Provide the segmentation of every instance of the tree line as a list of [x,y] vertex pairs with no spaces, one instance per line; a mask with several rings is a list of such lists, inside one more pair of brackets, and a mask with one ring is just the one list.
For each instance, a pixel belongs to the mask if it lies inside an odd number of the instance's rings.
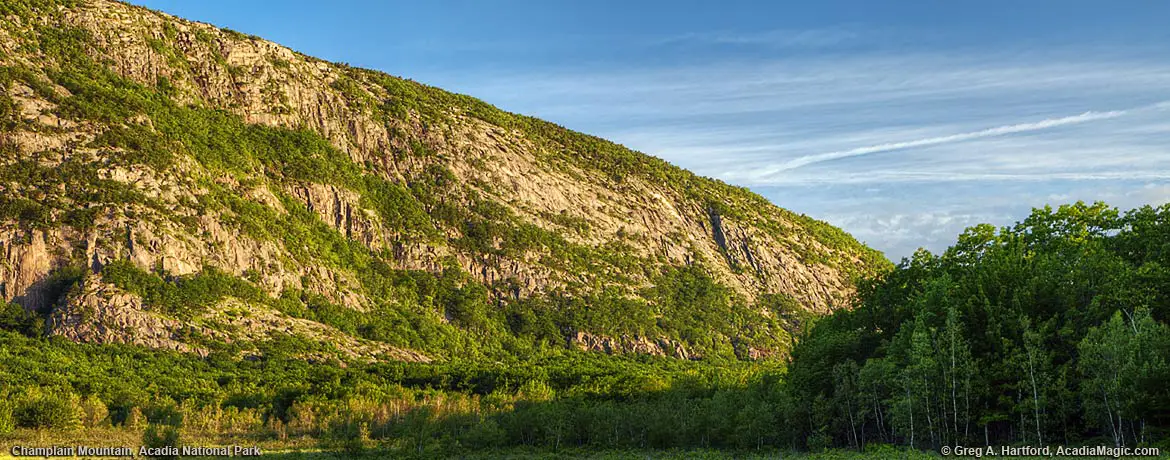
[[938,256],[921,250],[890,273],[862,286],[858,307],[823,319],[795,349],[787,378],[788,390],[800,404],[789,416],[821,443],[858,448],[868,443],[893,443],[934,450],[945,445],[1057,444],[1094,443],[1128,447],[1163,442],[1170,423],[1170,391],[1165,383],[1170,376],[1170,330],[1165,323],[1170,312],[1170,224],[1170,207],[1145,207],[1124,213],[1103,204],[1077,204],[1037,210],[1017,225],[998,229],[986,224],[967,229],[954,245]]

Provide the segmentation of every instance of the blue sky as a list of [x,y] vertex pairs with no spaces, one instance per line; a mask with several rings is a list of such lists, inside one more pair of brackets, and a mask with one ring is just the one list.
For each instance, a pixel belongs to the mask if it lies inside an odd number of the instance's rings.
[[274,2],[135,0],[136,4],[264,37],[310,55],[380,70],[481,98],[504,109],[544,118],[583,132],[599,135],[705,175],[749,187],[782,206],[836,224],[896,260],[921,246],[936,251],[946,248],[965,227],[984,222],[1005,226],[1023,218],[1036,205],[1102,200],[1123,208],[1170,202],[1170,2],[1002,1],[824,1],[812,2],[578,1]]

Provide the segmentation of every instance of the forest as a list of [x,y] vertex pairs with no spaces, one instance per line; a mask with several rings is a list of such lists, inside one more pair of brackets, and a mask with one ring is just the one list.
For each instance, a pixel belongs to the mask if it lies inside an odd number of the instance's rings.
[[0,439],[9,444],[49,434],[58,439],[131,439],[153,444],[262,442],[271,449],[310,447],[346,452],[377,452],[426,457],[512,449],[565,452],[581,449],[706,449],[729,452],[937,452],[946,445],[1166,446],[1170,419],[1170,330],[1166,323],[1170,305],[1170,206],[1138,208],[1125,213],[1101,203],[1035,209],[1027,219],[1003,229],[984,224],[967,229],[942,255],[921,250],[881,277],[861,281],[855,306],[814,321],[785,360],[683,360],[632,355],[615,356],[555,349],[506,362],[469,359],[432,363],[310,364],[292,353],[307,345],[293,339],[269,341],[262,359],[240,360],[223,351],[204,357],[118,345],[87,345],[41,336],[43,318],[10,304],[0,315],[0,421]]
[[940,256],[921,251],[884,277],[864,283],[857,307],[825,318],[796,347],[785,378],[786,389],[794,399],[805,403],[788,416],[802,423],[812,442],[856,448],[875,441],[930,450],[946,445],[997,445],[1015,443],[1038,445],[1090,443],[1115,446],[1164,445],[1170,416],[1170,391],[1164,383],[1170,376],[1170,331],[1166,324],[1170,303],[1167,265],[1170,261],[1170,207],[1145,207],[1122,213],[1106,204],[1078,204],[1038,209],[1020,223],[1000,229],[985,224],[969,228]]

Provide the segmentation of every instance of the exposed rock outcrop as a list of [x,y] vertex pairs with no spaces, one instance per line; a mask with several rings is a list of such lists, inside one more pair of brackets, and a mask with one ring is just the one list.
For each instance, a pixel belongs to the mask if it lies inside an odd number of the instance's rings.
[[[85,0],[29,18],[6,18],[0,30],[0,66],[25,71],[2,88],[12,105],[10,128],[0,134],[0,165],[7,171],[85,166],[84,179],[29,185],[15,172],[0,180],[0,194],[32,203],[52,203],[42,215],[6,214],[0,222],[0,296],[31,309],[54,309],[49,330],[77,341],[134,344],[187,351],[201,351],[190,331],[224,340],[263,340],[267,331],[288,328],[301,335],[338,341],[355,356],[426,360],[422,354],[359,339],[313,322],[250,306],[256,313],[234,334],[201,323],[230,307],[221,305],[200,319],[176,319],[150,311],[136,296],[94,280],[112,261],[127,260],[139,268],[172,277],[191,276],[211,267],[250,281],[274,299],[288,292],[307,292],[359,313],[395,302],[374,298],[367,285],[370,265],[354,266],[352,258],[372,258],[396,270],[416,270],[439,274],[453,266],[487,288],[496,304],[554,293],[586,294],[609,289],[631,298],[641,297],[668,268],[696,264],[748,306],[765,294],[788,295],[809,311],[825,313],[845,305],[853,292],[852,277],[881,269],[885,261],[844,234],[826,238],[819,223],[776,207],[750,192],[696,176],[603,141],[483,108],[477,103],[385,75],[306,57],[274,43],[109,0]],[[309,139],[324,139],[337,164],[297,164],[292,167],[343,170],[356,177],[332,183],[312,169],[293,179],[252,163],[221,168],[199,158],[186,136],[160,135],[165,126],[140,104],[126,103],[129,116],[83,115],[66,107],[72,85],[56,76],[64,60],[35,40],[44,29],[75,31],[86,41],[76,49],[106,72],[177,107],[197,107],[229,114],[248,124],[307,134],[279,148],[297,150]],[[610,337],[600,331],[579,330],[564,338],[586,350],[656,354],[687,359],[698,356],[676,337]],[[302,206],[345,241],[302,241],[280,228]],[[365,185],[381,184],[429,215],[430,222],[396,221],[398,203],[385,197],[377,205]],[[51,280],[55,269],[80,266],[92,276],[69,298]],[[346,246],[323,258],[312,246]],[[765,357],[776,350],[752,349],[750,357]],[[156,154],[170,159],[156,164],[141,158]],[[474,219],[506,227],[511,235]],[[594,149],[618,152],[608,158]],[[231,149],[221,142],[210,149]]]

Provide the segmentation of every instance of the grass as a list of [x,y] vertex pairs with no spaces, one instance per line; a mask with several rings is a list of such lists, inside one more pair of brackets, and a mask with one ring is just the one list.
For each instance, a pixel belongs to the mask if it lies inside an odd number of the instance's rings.
[[[66,431],[39,429],[18,429],[5,435],[0,435],[0,458],[7,458],[13,446],[39,447],[56,446],[73,446],[80,445],[96,447],[112,447],[127,446],[135,449],[142,444],[144,428],[131,429],[105,426],[94,428],[85,428]],[[290,453],[300,451],[312,458],[314,451],[324,454],[314,439],[286,439],[264,438],[251,434],[236,435],[189,431],[185,429],[182,442],[186,445],[197,446],[258,446],[265,452],[282,452]]]
[[[642,459],[810,459],[858,460],[895,458],[910,459],[939,458],[935,453],[884,446],[864,452],[837,450],[814,453],[768,448],[758,450],[676,449],[616,449],[603,447],[531,448],[520,447],[496,449],[470,450],[449,446],[425,449],[421,452],[379,445],[369,446],[361,449],[329,447],[312,438],[296,438],[280,439],[243,435],[183,432],[182,444],[190,446],[228,446],[259,447],[266,458],[315,460],[321,459],[377,458],[523,459],[528,460],[573,458],[599,460]],[[13,446],[37,447],[58,446],[130,447],[136,451],[142,443],[144,428],[134,429],[99,427],[80,429],[67,432],[45,430],[19,429],[6,435],[0,435],[0,458],[9,458]]]

